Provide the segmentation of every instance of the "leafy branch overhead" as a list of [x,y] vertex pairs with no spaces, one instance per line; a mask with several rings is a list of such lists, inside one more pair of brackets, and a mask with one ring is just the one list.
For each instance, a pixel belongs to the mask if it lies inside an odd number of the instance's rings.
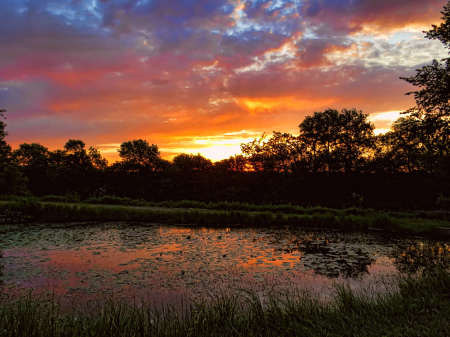
[[[419,88],[419,90],[408,92],[407,95],[414,95],[416,102],[416,106],[405,112],[419,117],[432,118],[450,116],[450,58],[445,58],[441,60],[433,60],[431,65],[427,65],[421,68],[416,70],[416,75],[409,77],[399,77],[407,82]],[[437,40],[441,41],[446,49],[450,49],[450,3],[444,7],[443,16],[442,18],[444,22],[439,26],[433,25],[430,31],[424,31],[425,37],[433,40]]]

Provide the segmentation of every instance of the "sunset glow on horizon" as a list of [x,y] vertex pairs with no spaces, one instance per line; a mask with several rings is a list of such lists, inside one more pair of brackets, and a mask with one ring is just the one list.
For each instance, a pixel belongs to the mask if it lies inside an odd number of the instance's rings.
[[170,159],[181,153],[199,153],[215,162],[240,153],[240,144],[276,131],[298,134],[298,126],[306,116],[329,108],[340,110],[344,108],[362,110],[376,127],[375,134],[386,132],[400,112],[415,106],[413,97],[403,95],[414,89],[399,77],[412,76],[417,68],[448,55],[440,42],[425,39],[423,31],[440,22],[441,11],[447,0],[341,0],[217,0],[213,1],[201,0],[2,0],[0,4],[0,108],[7,109],[7,142],[15,149],[22,143],[39,143],[53,150],[62,148],[68,139],[81,139],[89,146],[98,147],[105,158],[112,162],[120,159],[117,150],[122,142],[143,138],[151,144],[157,144],[163,158]]

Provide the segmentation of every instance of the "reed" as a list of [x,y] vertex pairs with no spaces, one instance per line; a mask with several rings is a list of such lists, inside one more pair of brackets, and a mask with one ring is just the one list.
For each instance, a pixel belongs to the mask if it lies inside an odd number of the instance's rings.
[[230,293],[219,293],[215,295],[206,295],[203,299],[186,303],[176,310],[168,306],[160,308],[145,302],[137,305],[135,301],[116,300],[112,298],[103,302],[97,302],[88,308],[73,308],[63,315],[60,303],[51,296],[25,296],[14,302],[0,304],[0,336],[10,337],[27,336],[46,337],[81,336],[223,336],[450,336],[450,274],[440,268],[425,271],[421,277],[399,276],[395,284],[387,285],[383,293],[374,293],[373,287],[362,288],[358,291],[354,291],[344,284],[335,284],[331,296],[325,301],[315,292],[303,289],[291,289],[270,294],[263,300],[257,293],[247,290],[236,290]]
[[354,209],[328,209],[324,208],[306,209],[304,213],[292,214],[286,214],[282,212],[261,211],[256,212],[229,210],[211,210],[176,208],[165,208],[133,207],[118,205],[109,206],[92,204],[78,203],[44,202],[33,199],[16,201],[0,202],[0,223],[8,224],[15,223],[97,222],[140,222],[170,224],[189,224],[214,227],[232,226],[249,227],[287,227],[320,228],[338,229],[344,231],[363,231],[373,228],[398,231],[407,231],[417,233],[425,233],[430,232],[437,227],[448,227],[448,221],[436,219],[427,219],[409,216],[401,217],[385,212]]

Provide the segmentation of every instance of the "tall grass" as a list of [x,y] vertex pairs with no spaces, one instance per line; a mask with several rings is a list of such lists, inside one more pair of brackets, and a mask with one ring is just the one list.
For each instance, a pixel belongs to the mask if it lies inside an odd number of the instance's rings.
[[213,226],[270,227],[298,227],[338,229],[343,231],[366,230],[370,228],[377,228],[387,230],[399,230],[403,229],[415,232],[429,231],[434,228],[448,225],[447,222],[435,220],[418,220],[395,218],[385,213],[373,212],[362,215],[356,214],[349,214],[348,210],[323,211],[311,214],[287,214],[267,212],[221,211],[183,210],[156,209],[146,208],[133,208],[118,206],[108,207],[84,204],[46,203],[35,201],[23,201],[19,202],[0,203],[0,223],[25,223],[88,222],[112,221],[123,222],[145,222],[169,224],[193,224],[203,226]]
[[333,212],[300,215],[290,214],[292,215],[275,214],[268,212],[253,213],[236,211],[216,211],[206,212],[197,210],[183,211],[175,211],[144,209],[137,209],[122,207],[99,207],[84,205],[76,205],[34,202],[18,202],[0,205],[0,212],[19,213],[27,214],[33,222],[71,222],[104,221],[151,222],[173,224],[193,224],[213,226],[236,225],[251,227],[265,227],[270,226],[283,227],[287,226],[304,227],[338,228],[343,229],[365,229],[375,226],[385,226],[387,222],[391,227],[395,227],[394,220],[377,215],[367,216],[347,215],[343,213],[338,216]]
[[[134,199],[105,196],[98,198],[90,198],[83,201],[83,203],[98,204],[109,204],[133,206],[142,206],[155,207],[195,209],[230,211],[257,212],[267,212],[289,214],[298,214],[302,215],[307,214],[312,214],[320,212],[331,212],[338,214],[340,210],[323,207],[304,207],[290,204],[278,205],[267,204],[259,205],[242,202],[229,202],[225,201],[219,202],[204,202],[189,200],[154,202],[147,202],[143,200],[136,200]],[[344,210],[350,214],[364,214],[372,210],[364,210],[355,207]]]
[[[30,201],[45,202],[76,203],[85,204],[134,206],[147,207],[170,208],[193,209],[222,211],[251,212],[265,212],[285,214],[310,215],[323,213],[332,214],[336,216],[343,215],[352,215],[363,216],[373,214],[375,211],[369,208],[349,207],[351,208],[338,209],[316,206],[318,207],[306,207],[290,204],[264,204],[260,205],[242,202],[204,202],[189,200],[156,202],[148,201],[141,199],[133,199],[125,197],[107,196],[89,198],[82,200],[74,193],[63,196],[58,196],[50,195],[39,197],[0,196],[0,202],[5,201],[21,202]],[[435,220],[450,220],[450,214],[443,212],[426,212],[422,211],[412,212],[379,212],[380,213],[386,213],[390,218],[410,219],[415,218]]]
[[352,291],[348,286],[340,284],[334,285],[334,291],[328,301],[323,301],[317,293],[305,290],[289,290],[273,293],[264,299],[253,292],[244,290],[208,296],[198,301],[191,302],[176,310],[166,307],[159,309],[148,303],[137,305],[133,302],[126,302],[112,299],[102,303],[98,302],[88,309],[73,310],[63,314],[59,303],[52,298],[38,298],[28,295],[13,303],[0,305],[0,336],[10,337],[29,336],[43,337],[82,336],[200,336],[388,336],[450,336],[450,275],[446,270],[436,269],[425,273],[421,278],[399,277],[398,283],[387,287],[384,293],[375,294],[370,287],[357,292]]

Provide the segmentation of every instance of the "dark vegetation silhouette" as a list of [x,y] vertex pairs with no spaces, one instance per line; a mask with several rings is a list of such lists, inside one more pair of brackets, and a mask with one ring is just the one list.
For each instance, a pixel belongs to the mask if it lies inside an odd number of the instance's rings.
[[[398,209],[412,208],[433,209],[449,205],[450,186],[450,58],[445,58],[416,70],[415,76],[403,79],[419,89],[406,94],[415,96],[416,105],[404,112],[404,116],[394,122],[390,131],[376,136],[367,115],[355,109],[317,111],[300,122],[298,135],[274,131],[270,138],[265,134],[249,143],[241,145],[242,154],[214,163],[200,155],[180,154],[170,162],[161,158],[158,146],[141,139],[123,142],[118,150],[121,161],[109,165],[97,148],[91,147],[87,151],[84,141],[70,139],[61,150],[50,151],[40,143],[22,144],[14,151],[4,140],[7,135],[5,122],[0,119],[0,194],[13,195],[68,195],[76,199],[108,195],[156,201],[172,200],[225,201],[236,201],[256,203],[294,203],[306,206],[319,205],[337,207],[359,206]],[[442,13],[444,22],[425,33],[427,38],[441,41],[446,49],[450,49],[450,2]],[[0,110],[1,118],[6,110]]]

